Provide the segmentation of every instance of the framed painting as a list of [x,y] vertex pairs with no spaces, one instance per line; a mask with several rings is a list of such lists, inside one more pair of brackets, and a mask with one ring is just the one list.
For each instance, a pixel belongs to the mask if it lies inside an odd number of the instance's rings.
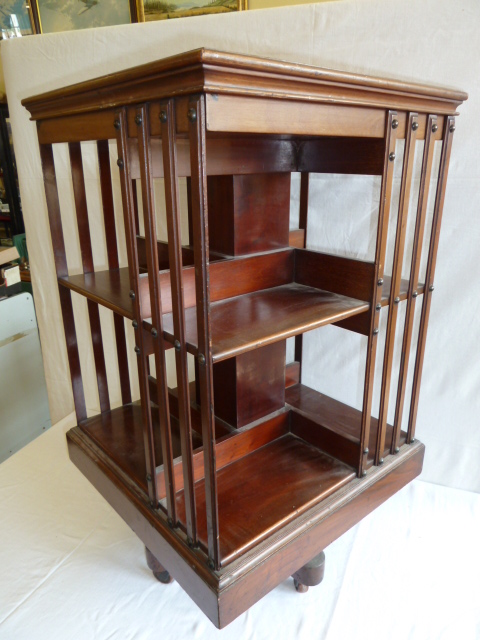
[[33,34],[33,30],[25,0],[2,0],[0,3],[0,28],[1,38],[8,38],[29,35]]
[[136,0],[137,4],[137,9],[138,21],[149,21],[175,18],[217,13],[225,13],[235,11],[239,11],[247,9],[247,0]]
[[135,5],[136,0],[30,0],[31,17],[37,33],[48,33],[123,24],[135,21],[136,16],[131,14],[131,4]]

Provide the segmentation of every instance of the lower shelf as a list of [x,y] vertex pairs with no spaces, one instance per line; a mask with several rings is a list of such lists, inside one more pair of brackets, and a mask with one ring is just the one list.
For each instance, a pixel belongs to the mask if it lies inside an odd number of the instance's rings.
[[[359,454],[361,412],[300,384],[287,388],[285,409],[247,427],[229,432],[218,430],[216,449],[218,503],[221,565],[225,566],[275,533],[315,505],[322,502],[356,479],[356,466]],[[119,469],[146,493],[146,471],[143,444],[142,412],[140,405],[133,403],[84,421],[78,426],[104,453],[112,470]],[[202,440],[200,434],[193,430],[195,492],[198,536],[201,548],[207,550],[207,530]],[[175,413],[177,408],[175,394],[171,392],[171,419],[178,516],[180,527],[185,529],[186,524],[179,428]],[[165,490],[160,439],[156,437],[157,486],[161,503],[164,507]],[[372,418],[370,440],[370,455],[368,466],[372,467],[378,421]],[[158,414],[153,408],[154,431],[159,434]],[[393,429],[388,426],[385,455],[390,445]],[[192,423],[196,425],[197,411],[192,405]],[[405,442],[406,434],[402,433],[401,444]]]
[[[135,403],[119,407],[108,412],[90,418],[79,424],[79,428],[83,430],[105,453],[121,469],[145,491],[147,491],[145,454],[143,440],[142,412],[140,404]],[[181,455],[179,430],[175,418],[172,418],[172,442],[174,458]],[[155,457],[157,466],[163,465],[163,460],[160,442],[160,438],[155,439]],[[193,431],[193,442],[194,448],[201,446],[201,437]],[[152,410],[153,425],[158,430],[158,419],[157,410]]]
[[[296,384],[286,389],[285,396],[286,403],[308,419],[320,425],[326,430],[341,437],[345,443],[359,444],[362,412],[356,409],[301,384]],[[378,419],[372,416],[370,426],[369,451],[367,468],[373,465],[373,461],[378,428]],[[384,454],[388,455],[392,441],[393,427],[387,423]],[[400,447],[406,442],[406,432],[400,431]]]
[[[355,478],[355,471],[351,468],[290,433],[282,436],[223,468],[217,472],[218,504],[220,539],[220,553],[223,566],[282,527],[318,502],[323,500]],[[204,481],[200,480],[195,486],[199,539],[203,546],[207,547],[207,531]],[[180,520],[185,523],[183,490],[177,498]]]

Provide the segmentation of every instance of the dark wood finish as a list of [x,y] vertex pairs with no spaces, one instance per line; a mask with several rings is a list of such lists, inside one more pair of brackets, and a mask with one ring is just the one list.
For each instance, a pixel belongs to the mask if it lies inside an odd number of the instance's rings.
[[266,415],[283,408],[285,404],[285,364],[286,342],[281,341],[215,364],[213,368],[215,407],[215,415],[237,428],[242,427]]
[[362,410],[362,419],[360,441],[360,452],[358,468],[359,477],[363,476],[367,459],[370,430],[371,413],[377,342],[377,336],[379,329],[379,314],[377,307],[381,304],[384,269],[388,228],[388,224],[393,182],[393,161],[395,157],[396,129],[392,126],[397,114],[393,111],[388,111],[385,126],[385,146],[377,230],[373,284],[374,291],[370,317],[370,328],[368,337],[365,372],[364,394]]
[[[189,131],[191,158],[191,189],[192,223],[195,264],[195,290],[196,294],[195,329],[197,336],[197,346],[201,413],[202,417],[202,433],[204,445],[204,466],[205,470],[204,493],[204,509],[200,512],[206,519],[205,523],[209,560],[215,570],[220,567],[220,552],[218,510],[218,490],[216,470],[215,451],[212,344],[209,275],[208,199],[207,195],[206,154],[205,96],[193,98],[189,105],[190,120]],[[188,344],[189,325],[187,316],[185,330],[185,339]]]
[[285,388],[288,388],[300,382],[300,361],[294,361],[286,364],[285,375]]
[[[252,293],[211,304],[212,360],[217,362],[265,345],[273,343],[365,311],[369,308],[369,304],[362,301],[298,284],[294,283]],[[195,306],[186,310],[186,330],[188,350],[194,354],[202,353],[197,332],[197,315]],[[164,319],[164,329],[167,339],[173,341],[173,320],[171,314],[165,314]]]
[[207,181],[208,192],[209,240],[210,250],[229,255],[235,256],[278,249],[289,245],[290,179],[290,173],[275,173],[261,174],[253,175],[210,176]]
[[146,546],[145,548],[145,553],[146,557],[147,565],[157,580],[165,584],[173,582],[173,578],[172,578],[167,570],[158,561],[155,557]]
[[[153,327],[150,334],[154,337],[154,353],[157,376],[157,391],[161,441],[167,488],[167,513],[172,523],[176,525],[175,488],[173,474],[173,462],[172,437],[170,419],[164,341],[160,338],[163,334],[160,280],[158,257],[153,180],[151,170],[151,159],[150,136],[148,125],[148,109],[145,105],[137,110],[136,115],[141,173],[142,203],[145,234],[146,257],[149,274],[149,286]],[[182,422],[181,436],[182,450],[185,456],[189,450],[191,455],[191,432],[189,445],[190,449],[185,449],[184,434]],[[189,532],[195,540],[195,523],[189,521]],[[149,383],[145,380],[145,385],[149,392]],[[152,481],[156,485],[156,476]],[[154,440],[152,432],[150,441]]]
[[[61,220],[60,209],[53,154],[52,145],[40,145],[40,152],[49,222],[56,273],[59,278],[68,275],[66,256]],[[75,323],[70,292],[59,286],[59,296],[62,313],[73,395],[76,416],[78,422],[86,418],[86,408],[75,327]]]
[[[90,273],[94,271],[94,267],[89,224],[83,166],[82,156],[80,143],[69,143],[69,150],[74,198],[78,231],[84,273]],[[89,299],[87,302],[95,366],[100,407],[101,412],[108,411],[110,407],[107,378],[98,304]]]
[[[355,452],[359,453],[362,419],[362,411],[347,405],[301,384],[286,389],[286,400],[287,406],[293,409],[291,417],[291,428],[292,432],[315,445],[346,463],[356,468],[354,457]],[[373,463],[378,427],[378,420],[372,416],[370,422],[370,430],[366,468],[370,468]],[[386,430],[384,456],[388,454],[392,439],[393,427],[387,424]],[[402,431],[400,435],[399,445],[403,445],[406,441],[406,433]]]
[[[133,300],[134,321],[136,326],[135,337],[137,351],[137,362],[142,413],[142,431],[146,465],[146,476],[149,495],[152,505],[157,506],[158,502],[155,475],[155,442],[150,405],[148,377],[149,373],[148,354],[144,341],[144,333],[141,329],[143,316],[146,312],[145,306],[146,295],[141,295],[138,258],[136,242],[137,230],[133,200],[133,187],[129,169],[129,162],[127,148],[126,112],[123,108],[117,114],[117,135],[118,165],[120,169],[120,179],[121,187],[130,284],[130,296]],[[156,255],[156,245],[153,251]]]
[[[209,268],[210,282],[210,302],[216,302],[250,293],[283,285],[293,281],[294,256],[292,250],[288,250],[254,256],[247,256],[235,259],[212,263]],[[184,303],[186,308],[194,307],[196,303],[195,282],[195,268],[188,267],[183,270]],[[161,278],[161,286],[162,306],[164,313],[172,311],[171,282],[170,273],[162,273]]]
[[408,119],[403,162],[399,204],[397,219],[393,265],[390,287],[389,307],[382,375],[382,382],[379,413],[379,428],[377,434],[377,440],[375,452],[375,464],[383,464],[383,454],[385,446],[385,435],[390,392],[391,377],[397,318],[400,299],[399,295],[404,253],[406,230],[414,163],[416,136],[416,127],[418,127],[418,113],[409,113]]
[[351,490],[332,495],[292,522],[286,531],[287,537],[270,538],[249,552],[238,562],[234,562],[217,574],[210,572],[203,558],[189,547],[145,501],[132,484],[119,481],[110,468],[109,463],[78,429],[71,429],[67,437],[70,457],[75,464],[134,531],[217,627],[224,627],[297,570],[299,564],[305,564],[315,555],[421,473],[425,446],[418,442],[387,461],[382,467],[371,469],[366,480],[351,481]]
[[373,263],[322,253],[298,249],[295,252],[295,281],[301,284],[362,300],[368,301],[372,298],[374,287],[373,279],[374,267]]
[[[134,319],[134,304],[129,295],[130,290],[130,278],[129,269],[126,267],[115,270],[101,271],[70,276],[59,277],[59,284],[100,304],[129,319]],[[142,298],[148,298],[148,279],[140,276],[139,283],[139,290]]]
[[[209,105],[223,103],[227,95],[220,101],[218,94],[256,95],[299,100],[339,102],[346,105],[346,119],[350,118],[355,105],[443,113],[454,113],[461,102],[467,99],[467,94],[460,91],[323,69],[310,66],[213,51],[205,49],[198,49],[117,73],[49,92],[21,101],[36,120],[144,102],[152,99],[196,92],[211,94]],[[262,114],[250,111],[247,120],[263,120]],[[334,121],[342,120],[343,108]],[[318,133],[311,129],[305,129],[308,134]],[[327,128],[324,135],[334,135]],[[383,137],[382,126],[377,137]],[[275,116],[271,113],[269,120],[273,121]],[[288,128],[278,131],[286,134]],[[302,117],[297,111],[298,122]],[[278,101],[270,101],[271,106]],[[369,136],[367,129],[363,135]]]
[[[217,472],[219,526],[222,533],[220,539],[220,558],[223,566],[227,564],[307,510],[348,483],[355,475],[353,470],[290,434],[286,435],[243,457]],[[203,480],[196,484],[198,529],[200,542],[206,547],[207,541],[207,525],[205,519],[205,489]],[[183,514],[183,494],[178,495],[179,519]]]
[[[246,429],[227,434],[223,437],[218,439],[216,445],[216,471],[221,469],[255,451],[288,433],[289,427],[289,411],[283,411],[272,418],[268,418]],[[204,461],[203,450],[198,445],[198,434],[195,432],[195,451],[193,457],[193,463],[195,482],[204,479]],[[183,471],[181,458],[176,458],[174,465],[174,469],[177,491],[183,489]],[[165,481],[162,467],[159,467],[157,479],[159,497],[165,495]],[[195,414],[192,410],[192,423]]]
[[383,175],[383,158],[384,142],[383,138],[336,138],[328,137],[302,141],[299,152],[298,170],[303,172],[322,173],[358,174],[363,175]]
[[92,140],[106,140],[115,138],[115,131],[114,127],[115,113],[112,109],[99,113],[83,114],[66,117],[54,118],[42,120],[38,123],[38,136],[40,144],[51,144],[65,142],[78,142]]
[[316,556],[292,575],[295,587],[298,592],[303,593],[307,592],[310,586],[315,586],[321,583],[324,577],[325,567],[325,555],[323,551]]
[[[98,140],[97,147],[102,203],[109,270],[115,270],[119,268],[118,253],[111,173],[108,141]],[[122,317],[114,313],[114,325],[117,353],[117,357],[121,391],[122,403],[127,405],[131,400],[131,395],[125,326]]]
[[[263,173],[288,172],[296,171],[296,149],[294,140],[265,137],[259,138],[232,134],[227,136],[215,137],[209,137],[206,141],[206,170],[208,176],[218,176],[225,175],[230,176]],[[189,139],[177,138],[176,144],[177,152],[177,169],[179,177],[186,177],[188,181],[191,174]],[[152,139],[153,163],[152,168],[154,178],[164,178],[164,166],[160,159],[163,153],[161,148],[162,142],[158,139]],[[133,178],[140,178],[140,171],[138,161],[137,141],[132,138],[129,142],[130,158]],[[151,119],[152,132],[156,126],[160,135],[160,123]],[[154,104],[152,104],[151,115],[154,110]],[[188,243],[193,244],[192,237]]]
[[445,118],[443,134],[443,143],[438,178],[432,227],[429,247],[425,285],[425,291],[421,316],[415,363],[414,376],[410,409],[407,441],[410,442],[414,439],[419,397],[421,376],[422,372],[426,341],[426,335],[431,303],[431,295],[434,285],[434,278],[440,230],[445,194],[445,190],[451,151],[455,121],[454,117]]
[[[53,247],[79,426],[67,434],[71,458],[143,540],[152,569],[163,579],[173,576],[216,625],[222,628],[280,582],[294,574],[299,590],[319,580],[323,548],[421,472],[423,448],[413,437],[454,114],[465,93],[246,57],[200,50],[26,100],[38,127]],[[382,176],[375,257],[372,263],[307,251],[309,173],[313,171]],[[368,336],[363,406],[358,410],[301,385],[302,332],[332,323]],[[433,141],[444,139],[430,247],[410,410],[409,434],[400,431],[409,355],[402,358],[394,428],[385,423],[398,302],[407,298],[406,346],[411,342],[414,294],[422,291],[418,276]],[[98,303],[114,311],[119,367],[127,363],[124,317],[134,322],[141,405],[131,404],[127,368],[121,381],[123,406],[109,411]],[[51,142],[70,144],[75,205],[84,274],[68,276]],[[97,141],[109,271],[94,273],[80,142],[90,138]],[[88,298],[102,413],[87,420],[71,301],[71,290]],[[410,279],[401,281],[408,197],[415,141],[426,140]],[[396,140],[405,138],[406,148],[393,270],[390,280],[384,272]],[[129,270],[119,266],[108,143],[112,137],[117,143]],[[379,310],[388,304],[389,315],[380,419],[371,416]],[[165,178],[168,244],[157,243],[153,178]],[[288,232],[290,172],[301,172],[299,229]],[[181,246],[178,178],[187,177],[189,246]],[[178,388],[166,388],[165,349],[175,344]],[[296,335],[295,362],[285,366],[285,339]],[[140,222],[136,193],[141,179],[145,239],[138,238]],[[188,381],[187,350],[195,355],[196,381]],[[155,354],[156,378],[151,377],[149,356]],[[444,131],[433,136],[433,122]]]
[[[408,369],[412,340],[415,309],[415,303],[419,293],[423,292],[423,286],[418,283],[422,245],[424,234],[429,191],[432,170],[435,139],[441,135],[436,116],[429,116],[428,120],[421,174],[416,222],[414,236],[405,322],[396,402],[394,424],[394,434],[391,447],[391,453],[395,453],[399,447],[398,439],[402,421],[405,398]],[[437,129],[437,136],[432,129],[435,125]]]
[[[166,197],[169,261],[171,277],[174,325],[175,337],[177,342],[176,353],[176,363],[178,394],[178,413],[182,442],[182,457],[185,461],[183,478],[185,491],[187,486],[191,497],[188,508],[191,510],[187,517],[187,533],[188,531],[188,519],[193,521],[195,514],[195,499],[193,469],[193,454],[192,433],[187,355],[185,340],[185,315],[183,289],[183,276],[182,269],[183,263],[181,229],[180,221],[175,130],[175,110],[173,100],[163,105],[166,120],[162,125],[163,155],[163,162],[165,174],[165,191]],[[169,474],[173,476],[173,463],[169,470]],[[176,495],[172,495],[170,499],[173,504]],[[194,536],[190,535],[191,539],[196,541],[196,530]],[[168,483],[168,475],[164,479]]]

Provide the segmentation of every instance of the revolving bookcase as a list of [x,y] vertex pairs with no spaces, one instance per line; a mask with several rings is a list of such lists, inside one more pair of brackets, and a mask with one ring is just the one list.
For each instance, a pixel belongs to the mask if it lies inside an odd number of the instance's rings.
[[[160,581],[176,579],[216,626],[223,627],[291,575],[299,592],[322,581],[325,547],[421,472],[425,448],[414,436],[442,210],[457,107],[468,96],[461,92],[201,49],[24,100],[36,123],[78,426],[67,433],[70,458],[145,543],[148,564]],[[380,188],[374,257],[371,261],[307,249],[308,228],[317,212],[308,204],[311,173],[378,176]],[[302,384],[302,333],[332,324],[365,337],[365,374],[362,409],[353,408]],[[86,297],[101,412],[87,416],[72,302],[74,294]],[[96,145],[108,268],[99,269],[93,259],[83,152],[85,142]],[[98,305],[112,311],[122,402],[111,405]],[[75,211],[60,210],[53,148],[68,142]],[[84,272],[69,274],[62,224],[68,214],[76,220]],[[372,400],[381,308],[387,318],[378,416],[372,416]],[[119,261],[119,227],[115,212],[113,175],[120,181],[127,264]],[[292,174],[300,174],[299,229],[289,229]],[[399,373],[392,375],[399,306],[406,305]],[[390,209],[395,209],[392,269],[385,272]],[[398,142],[404,145],[398,201],[392,197]],[[422,143],[418,197],[411,198],[415,148]],[[133,333],[138,372],[128,366],[128,331]],[[167,385],[169,348],[175,356],[176,388]],[[398,380],[394,421],[387,421],[392,382]],[[411,254],[406,253],[408,215],[414,219]],[[424,284],[419,279],[424,238],[428,246]],[[295,339],[295,361],[286,362],[287,339]],[[139,400],[134,400],[130,380],[138,374]],[[161,239],[159,216],[164,205],[166,238]],[[421,305],[419,331],[414,330],[414,311]],[[430,224],[426,225],[429,196],[434,205]],[[441,149],[437,175],[433,149]],[[409,366],[413,373],[413,384],[406,383]],[[113,148],[118,167],[109,161]]]

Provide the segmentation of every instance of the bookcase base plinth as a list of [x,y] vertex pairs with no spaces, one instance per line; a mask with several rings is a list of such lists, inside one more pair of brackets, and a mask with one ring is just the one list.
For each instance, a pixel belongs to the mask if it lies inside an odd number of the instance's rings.
[[205,552],[188,547],[186,538],[180,530],[169,527],[165,513],[151,507],[145,493],[113,464],[109,459],[81,429],[75,428],[67,433],[69,455],[73,462],[132,529],[166,571],[178,582],[210,620],[219,628],[223,628],[283,581],[293,575],[332,542],[421,473],[425,446],[417,440],[414,444],[402,446],[396,456],[389,457],[381,467],[372,467],[363,479],[356,478],[274,534],[219,571],[210,570]]

